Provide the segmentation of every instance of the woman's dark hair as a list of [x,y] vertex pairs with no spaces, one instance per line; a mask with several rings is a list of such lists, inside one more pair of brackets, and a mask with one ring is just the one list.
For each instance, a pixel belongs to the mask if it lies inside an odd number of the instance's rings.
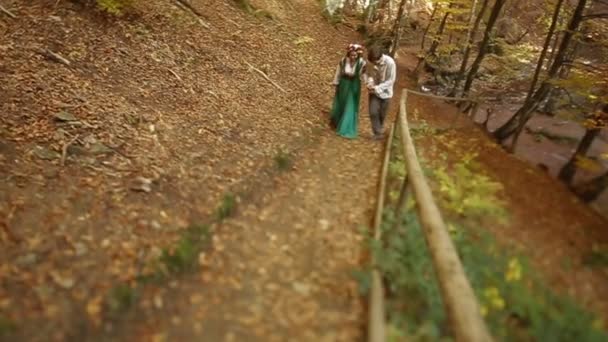
[[372,46],[368,51],[368,57],[369,61],[374,62],[378,60],[382,55],[382,51],[380,47],[378,46]]

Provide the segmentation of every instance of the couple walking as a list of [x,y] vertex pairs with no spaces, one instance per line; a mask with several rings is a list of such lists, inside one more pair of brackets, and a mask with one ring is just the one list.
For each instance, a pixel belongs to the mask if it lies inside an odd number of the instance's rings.
[[382,53],[378,47],[371,47],[368,52],[368,60],[374,66],[368,70],[367,64],[363,57],[363,46],[356,44],[349,44],[346,55],[340,62],[337,68],[333,83],[336,87],[336,91],[331,112],[331,123],[339,135],[346,138],[356,138],[358,131],[358,115],[361,92],[361,83],[365,84],[369,94],[369,112],[374,138],[378,140],[383,138],[383,126],[390,100],[393,95],[393,87],[396,77],[396,65],[392,58]]

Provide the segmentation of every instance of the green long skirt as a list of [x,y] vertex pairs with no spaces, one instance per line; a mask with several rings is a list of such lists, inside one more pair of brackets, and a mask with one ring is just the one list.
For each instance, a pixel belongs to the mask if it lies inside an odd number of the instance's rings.
[[357,137],[358,131],[358,115],[361,90],[359,77],[350,78],[346,77],[341,77],[334,99],[331,114],[331,120],[336,129],[337,134],[343,137],[353,139]]

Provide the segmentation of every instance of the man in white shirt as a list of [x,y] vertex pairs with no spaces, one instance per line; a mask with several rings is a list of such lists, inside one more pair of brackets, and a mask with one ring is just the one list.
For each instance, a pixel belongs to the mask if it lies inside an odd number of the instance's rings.
[[371,47],[368,52],[368,61],[374,65],[373,69],[368,67],[368,73],[367,86],[369,93],[369,112],[374,138],[378,140],[383,138],[383,126],[386,116],[390,100],[393,95],[393,88],[396,78],[396,65],[394,59],[382,53],[379,47]]

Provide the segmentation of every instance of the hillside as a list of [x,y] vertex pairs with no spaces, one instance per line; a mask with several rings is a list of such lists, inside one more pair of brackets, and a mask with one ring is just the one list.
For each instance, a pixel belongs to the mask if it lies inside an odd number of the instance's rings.
[[[361,341],[367,332],[367,299],[370,268],[380,269],[387,284],[387,326],[395,340],[450,337],[442,308],[423,236],[416,222],[414,201],[410,199],[403,222],[393,223],[398,190],[387,191],[386,230],[390,240],[384,244],[371,241],[370,230],[378,188],[384,142],[371,139],[367,92],[362,92],[357,140],[342,139],[330,129],[326,121],[335,90],[331,83],[336,65],[350,42],[373,42],[386,33],[362,27],[360,13],[329,15],[318,1],[236,0],[133,1],[114,14],[116,0],[97,0],[106,10],[87,0],[4,0],[0,14],[0,205],[0,341]],[[417,152],[483,309],[495,311],[484,314],[498,341],[514,333],[532,340],[568,341],[571,336],[604,336],[608,310],[606,255],[608,222],[555,178],[562,158],[568,158],[574,147],[573,141],[538,139],[537,125],[575,133],[577,140],[584,132],[577,122],[558,126],[559,118],[535,116],[514,155],[507,153],[485,128],[493,128],[518,106],[521,94],[502,96],[508,91],[523,89],[542,35],[529,34],[503,58],[493,54],[484,62],[473,96],[487,97],[476,117],[459,116],[454,104],[421,97],[409,98],[408,106]],[[434,73],[416,73],[425,19],[405,29],[396,55],[397,81],[387,120],[395,120],[401,88],[443,90]],[[514,2],[505,9],[512,23],[524,27],[547,10],[535,3]],[[403,159],[391,160],[389,177],[405,179]],[[591,151],[594,156],[604,152],[602,134]],[[498,78],[509,67],[518,71],[505,79]],[[487,127],[480,123],[492,109],[494,113]],[[372,266],[371,260],[386,251],[385,258]],[[591,175],[579,172],[577,182]],[[397,2],[382,1],[389,9]]]
[[[268,6],[279,19],[254,16],[230,1],[197,1],[192,4],[204,14],[203,25],[190,12],[169,1],[136,1],[124,16],[116,18],[70,1],[11,1],[3,3],[17,18],[1,18],[0,89],[0,164],[0,211],[2,219],[1,277],[4,281],[0,291],[2,315],[21,325],[39,327],[30,333],[41,337],[51,334],[59,340],[76,332],[73,320],[97,315],[102,296],[118,284],[131,284],[144,265],[157,258],[161,250],[175,242],[186,227],[209,221],[225,195],[252,192],[257,181],[274,169],[274,157],[308,143],[309,137],[322,123],[320,118],[331,98],[329,82],[336,62],[353,33],[335,29],[324,20],[316,4],[299,3]],[[47,49],[71,62],[68,66],[48,57]],[[265,72],[283,91],[251,69],[250,65]],[[310,14],[302,17],[291,10],[294,5]]]

